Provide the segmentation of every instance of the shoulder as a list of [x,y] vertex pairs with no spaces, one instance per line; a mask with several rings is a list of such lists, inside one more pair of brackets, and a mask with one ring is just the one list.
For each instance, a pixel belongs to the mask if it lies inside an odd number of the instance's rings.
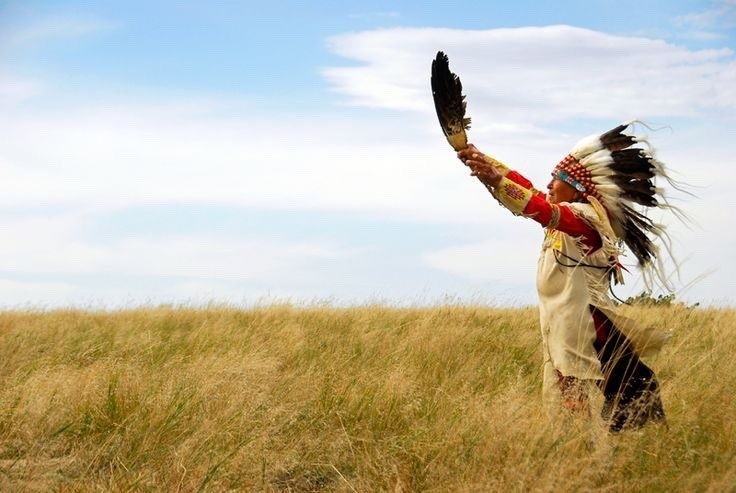
[[561,203],[560,206],[565,207],[580,221],[595,231],[599,234],[602,234],[606,232],[605,221],[591,204],[587,203],[573,202],[575,203]]
[[591,203],[582,203],[576,202],[574,203],[565,203],[571,212],[580,220],[598,233],[601,237],[609,242],[616,242],[617,238],[610,225],[608,217],[604,209],[597,210]]
[[599,219],[597,214],[594,208],[589,203],[585,203],[575,202],[574,203],[562,202],[560,205],[568,208],[577,216],[590,221],[597,221]]
[[590,203],[576,202],[563,202],[559,204],[570,208],[577,212],[578,211],[585,213],[596,213]]

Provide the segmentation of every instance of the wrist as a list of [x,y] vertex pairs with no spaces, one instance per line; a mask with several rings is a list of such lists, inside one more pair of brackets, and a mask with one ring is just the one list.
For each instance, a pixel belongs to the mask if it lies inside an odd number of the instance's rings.
[[474,174],[481,183],[490,189],[495,189],[499,184],[503,176],[496,173],[491,174],[483,172],[479,172]]
[[492,157],[487,155],[483,155],[483,159],[494,167],[498,174],[504,177],[512,170],[506,166],[506,165]]

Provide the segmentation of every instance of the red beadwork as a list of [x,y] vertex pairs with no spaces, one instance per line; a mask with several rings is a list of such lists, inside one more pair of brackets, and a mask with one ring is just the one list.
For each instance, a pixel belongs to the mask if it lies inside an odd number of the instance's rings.
[[504,189],[508,196],[512,198],[517,200],[521,200],[525,198],[525,195],[523,191],[520,187],[512,185],[507,183],[504,187]]
[[588,194],[599,198],[600,196],[596,188],[589,170],[572,155],[566,155],[555,168],[565,171],[574,179],[587,188]]

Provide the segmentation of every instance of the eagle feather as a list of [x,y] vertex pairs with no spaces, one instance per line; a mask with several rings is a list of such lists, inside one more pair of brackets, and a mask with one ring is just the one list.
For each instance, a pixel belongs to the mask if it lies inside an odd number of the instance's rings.
[[450,71],[448,57],[443,51],[439,51],[432,63],[431,70],[431,85],[435,108],[443,133],[452,147],[457,151],[467,148],[467,139],[466,130],[470,128],[471,119],[465,116],[466,106],[465,95],[462,94],[462,85],[459,77]]

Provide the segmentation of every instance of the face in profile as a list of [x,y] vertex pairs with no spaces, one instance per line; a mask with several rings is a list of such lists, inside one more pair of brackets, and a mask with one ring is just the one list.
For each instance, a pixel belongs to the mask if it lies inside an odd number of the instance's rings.
[[573,202],[577,199],[579,192],[562,180],[553,177],[547,186],[548,191],[547,196],[547,201],[552,204],[558,204],[562,202]]

